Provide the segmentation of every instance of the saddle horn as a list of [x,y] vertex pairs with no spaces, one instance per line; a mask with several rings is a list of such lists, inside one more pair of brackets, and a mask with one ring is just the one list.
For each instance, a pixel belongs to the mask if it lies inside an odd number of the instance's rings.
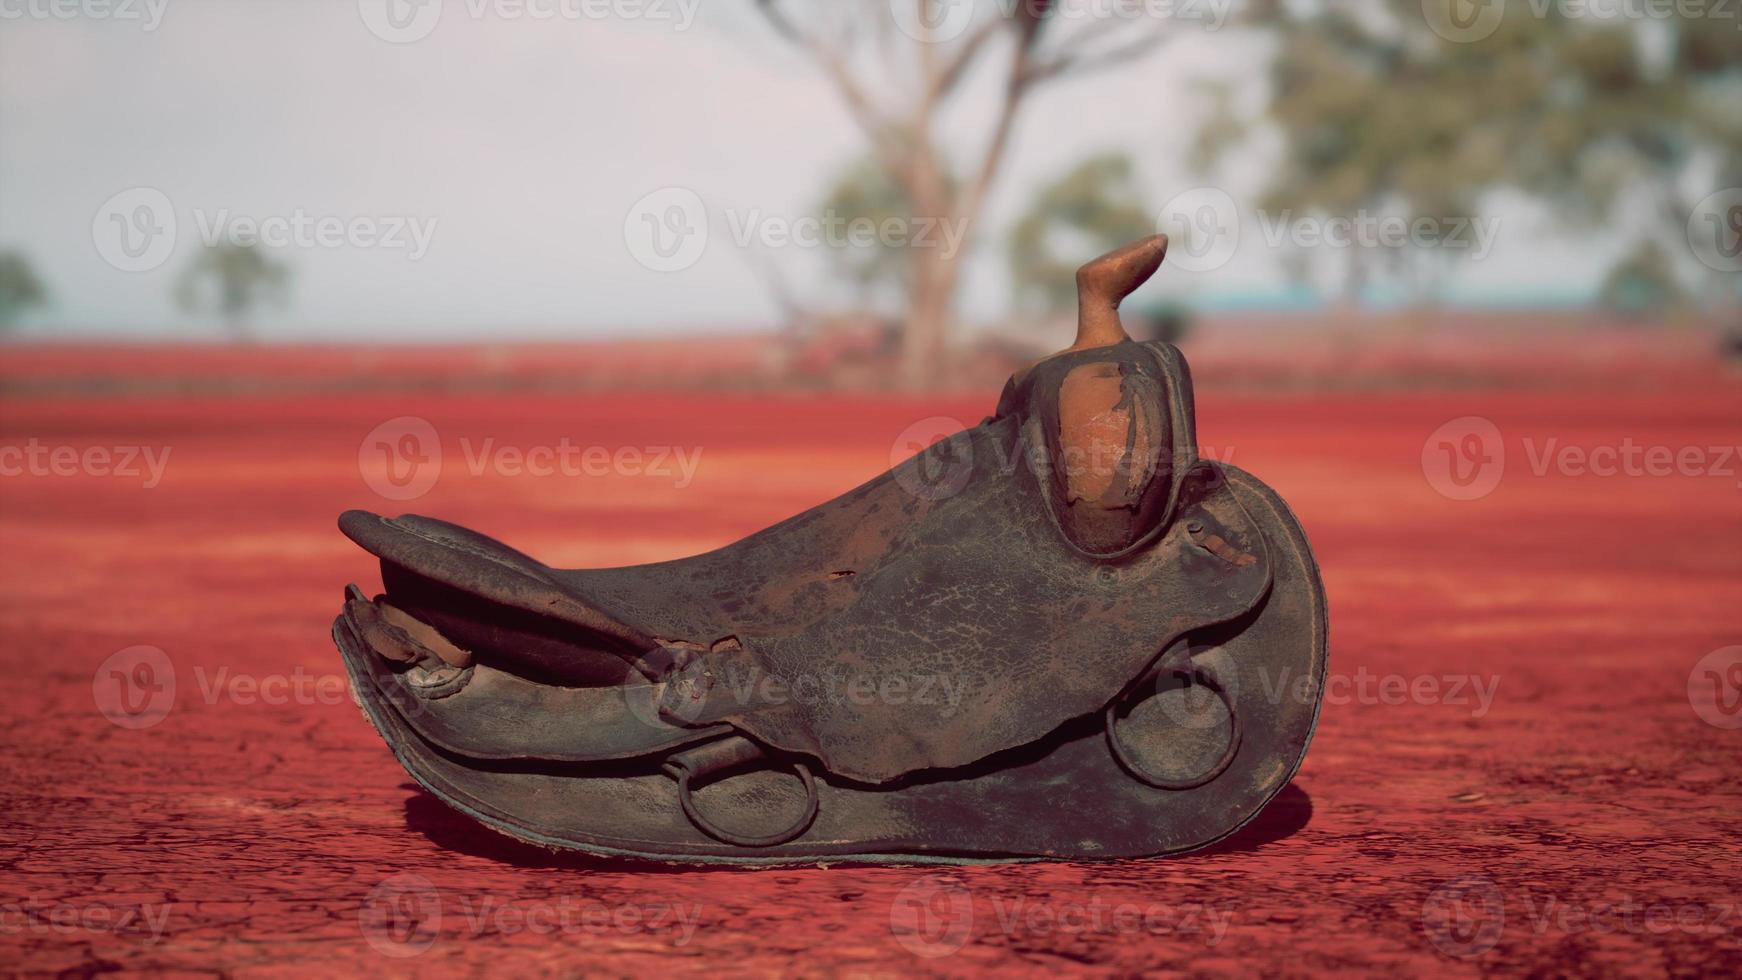
[[1075,341],[1067,350],[1079,350],[1116,344],[1131,339],[1123,327],[1118,312],[1119,303],[1149,279],[1161,265],[1168,247],[1167,235],[1158,234],[1137,241],[1100,256],[1079,268],[1076,277],[1078,296],[1078,329]]

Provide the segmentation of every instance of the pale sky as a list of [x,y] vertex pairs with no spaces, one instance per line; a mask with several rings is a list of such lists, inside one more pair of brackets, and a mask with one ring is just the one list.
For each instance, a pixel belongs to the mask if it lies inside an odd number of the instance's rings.
[[[53,293],[53,306],[26,323],[30,335],[204,337],[216,327],[177,310],[173,287],[204,237],[277,227],[296,278],[289,305],[261,316],[257,331],[274,338],[548,337],[766,326],[777,308],[755,264],[769,261],[808,296],[828,296],[817,247],[739,245],[738,236],[813,214],[831,176],[860,152],[860,138],[818,72],[744,15],[744,2],[653,0],[643,16],[529,18],[516,0],[427,0],[441,16],[432,22],[381,20],[383,0],[0,0],[0,248],[23,248]],[[1181,40],[1145,61],[1047,89],[1027,105],[971,262],[962,308],[969,319],[992,320],[1009,308],[1003,236],[1026,194],[1092,153],[1123,149],[1139,161],[1149,209],[1202,184],[1182,163],[1201,106],[1189,92],[1191,78],[1231,78],[1254,107],[1264,99],[1263,42],[1187,24]],[[1548,242],[1529,208],[1500,201],[1498,234],[1481,261],[1461,264],[1456,294],[1484,301],[1575,296],[1593,286],[1608,246]],[[1279,252],[1247,215],[1240,249],[1213,269],[1166,268],[1145,293],[1221,305],[1272,302],[1288,290]],[[656,271],[630,243],[642,221],[679,217],[670,203],[699,200],[707,221],[706,245],[675,271]],[[993,107],[993,78],[982,77],[946,127],[961,147],[976,146]],[[1213,180],[1232,202],[1255,198],[1266,168],[1262,149]],[[117,254],[119,235],[156,231],[161,254]],[[430,32],[405,44],[382,39],[370,23],[386,31]],[[173,214],[173,240],[141,201]],[[558,0],[530,0],[531,9],[553,10]]]

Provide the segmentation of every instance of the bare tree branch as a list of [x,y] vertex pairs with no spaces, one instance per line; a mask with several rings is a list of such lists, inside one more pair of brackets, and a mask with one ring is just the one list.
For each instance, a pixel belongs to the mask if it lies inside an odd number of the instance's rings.
[[975,61],[977,56],[987,43],[997,36],[1002,25],[999,20],[994,19],[983,24],[955,51],[951,59],[940,74],[933,80],[929,97],[937,102],[946,99]]
[[1033,64],[1027,81],[1032,84],[1074,74],[1084,74],[1126,64],[1143,58],[1153,53],[1175,38],[1165,30],[1158,29],[1123,43],[1097,47],[1087,43],[1087,38],[1079,39],[1086,43],[1075,44]]
[[887,117],[871,99],[864,84],[851,73],[845,48],[838,47],[798,28],[781,8],[777,0],[758,0],[757,8],[775,31],[811,57],[825,72],[835,85],[852,114],[874,144],[885,141],[889,125]]

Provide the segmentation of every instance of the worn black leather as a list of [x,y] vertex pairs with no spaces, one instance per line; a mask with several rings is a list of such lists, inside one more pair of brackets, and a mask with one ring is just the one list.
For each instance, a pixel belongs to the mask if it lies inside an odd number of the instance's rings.
[[[353,586],[333,631],[368,715],[403,764],[429,791],[491,827],[537,843],[658,859],[781,862],[821,859],[950,860],[1157,855],[1204,846],[1234,831],[1282,789],[1300,763],[1316,720],[1325,667],[1326,608],[1317,569],[1299,525],[1275,493],[1236,467],[1198,459],[1190,374],[1172,346],[1123,342],[1058,354],[1011,381],[994,415],[852,491],[716,552],[676,561],[616,569],[555,570],[487,537],[434,519],[347,512],[341,529],[381,560],[385,593],[371,600]],[[1086,482],[1077,477],[1070,451],[1107,432],[1113,468]]]

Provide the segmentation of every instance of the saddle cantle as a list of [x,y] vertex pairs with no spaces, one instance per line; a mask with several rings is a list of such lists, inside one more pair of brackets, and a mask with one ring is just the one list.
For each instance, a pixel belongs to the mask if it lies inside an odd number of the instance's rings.
[[688,559],[615,569],[556,570],[485,536],[430,518],[343,514],[341,530],[380,559],[385,593],[372,600],[351,585],[333,632],[366,712],[405,768],[434,795],[492,828],[537,844],[674,861],[780,863],[821,860],[952,861],[1143,856],[1202,848],[1249,821],[1293,776],[1315,725],[1325,669],[1326,607],[1316,566],[1299,525],[1275,493],[1234,466],[1198,459],[1191,382],[1183,357],[1170,344],[1130,342],[1115,306],[1159,267],[1167,241],[1158,235],[1095,260],[1081,271],[1078,342],[1011,379],[994,414],[854,490],[727,547]]

